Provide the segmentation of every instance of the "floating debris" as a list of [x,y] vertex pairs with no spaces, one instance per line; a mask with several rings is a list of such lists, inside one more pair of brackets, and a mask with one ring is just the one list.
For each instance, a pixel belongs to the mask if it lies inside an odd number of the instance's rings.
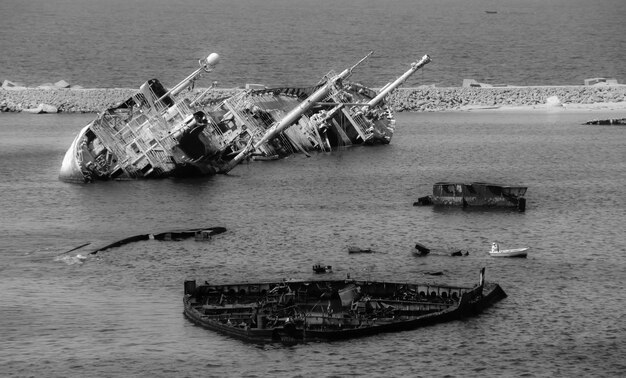
[[427,247],[420,243],[416,243],[415,247],[416,251],[414,251],[414,254],[421,256],[424,256],[430,253],[431,249]]
[[440,276],[444,274],[443,271],[435,271],[433,272],[425,272],[426,275],[436,276]]
[[313,265],[313,271],[316,273],[328,273],[332,272],[332,266],[330,265],[325,265],[315,264],[317,265]]
[[351,254],[355,254],[364,253],[368,254],[369,253],[375,253],[375,251],[373,249],[369,248],[363,248],[356,246],[349,246],[348,248],[348,252]]

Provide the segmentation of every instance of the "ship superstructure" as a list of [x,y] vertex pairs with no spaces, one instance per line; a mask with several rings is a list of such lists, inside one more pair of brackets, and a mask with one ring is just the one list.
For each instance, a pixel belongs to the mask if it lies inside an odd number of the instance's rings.
[[212,87],[191,96],[184,90],[192,86],[200,76],[212,71],[219,60],[218,54],[212,54],[199,62],[200,67],[177,85],[168,90],[156,79],[149,80],[128,100],[99,114],[97,118],[80,131],[65,155],[59,176],[62,181],[89,182],[100,180],[154,178],[173,176],[196,176],[230,172],[239,162],[250,159],[274,159],[297,153],[308,153],[314,151],[328,151],[345,146],[364,144],[389,144],[393,135],[395,124],[392,110],[385,102],[386,96],[431,59],[426,55],[412,64],[408,71],[378,92],[348,80],[354,69],[371,55],[371,52],[355,64],[340,73],[330,72],[316,85],[306,88],[267,88],[245,89],[219,100],[207,100]]

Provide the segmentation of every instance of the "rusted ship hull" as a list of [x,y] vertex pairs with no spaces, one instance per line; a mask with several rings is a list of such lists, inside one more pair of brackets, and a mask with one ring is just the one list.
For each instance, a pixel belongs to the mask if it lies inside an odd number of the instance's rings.
[[330,72],[315,86],[308,88],[247,89],[217,101],[204,100],[211,88],[193,97],[184,93],[201,75],[212,71],[219,58],[214,53],[200,63],[200,68],[168,91],[156,78],[146,82],[135,95],[123,103],[102,113],[92,122],[81,130],[66,153],[59,174],[61,180],[74,182],[207,175],[230,172],[239,162],[252,158],[270,159],[315,151],[328,151],[350,145],[387,144],[392,140],[395,123],[392,109],[385,102],[386,96],[431,59],[425,56],[400,77],[377,92],[359,84],[347,81],[354,69],[370,55],[340,73]]
[[413,204],[416,206],[433,205],[438,206],[453,206],[465,208],[471,207],[492,208],[515,208],[521,212],[525,211],[526,204],[526,200],[524,196],[527,190],[526,186],[510,186],[495,184],[478,182],[466,183],[444,182],[439,182],[433,185],[433,194],[425,197],[421,197]]
[[185,281],[184,312],[185,316],[199,326],[250,342],[299,342],[315,340],[334,340],[366,336],[384,332],[393,332],[413,329],[441,322],[449,321],[476,314],[493,303],[507,297],[501,287],[494,283],[484,283],[481,278],[481,283],[473,288],[442,285],[346,280],[306,281],[288,281],[269,283],[251,283],[224,285],[196,285],[194,281]]

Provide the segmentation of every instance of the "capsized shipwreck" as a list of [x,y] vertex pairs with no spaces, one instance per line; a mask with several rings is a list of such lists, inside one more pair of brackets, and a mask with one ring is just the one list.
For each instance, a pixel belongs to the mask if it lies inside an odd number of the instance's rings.
[[214,53],[199,61],[199,68],[171,89],[167,89],[155,78],[144,83],[136,94],[122,103],[101,113],[78,133],[64,157],[59,176],[62,181],[75,182],[212,175],[231,171],[240,162],[252,159],[266,160],[315,151],[329,151],[346,146],[390,143],[395,125],[393,111],[386,103],[386,96],[403,83],[414,73],[431,60],[426,54],[419,61],[413,62],[404,74],[377,91],[348,80],[357,66],[371,56],[372,51],[354,65],[338,73],[331,71],[315,86],[304,88],[287,87],[277,88],[243,89],[231,96],[217,100],[208,100],[212,86],[197,94],[187,91],[202,75],[213,71],[220,58]]

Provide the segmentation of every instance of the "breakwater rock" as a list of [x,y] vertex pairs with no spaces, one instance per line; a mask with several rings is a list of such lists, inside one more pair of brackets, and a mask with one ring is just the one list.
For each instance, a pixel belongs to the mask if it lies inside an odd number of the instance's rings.
[[[0,89],[0,111],[11,112],[19,112],[26,109],[35,108],[41,104],[46,104],[57,108],[58,112],[69,113],[98,113],[115,106],[125,101],[137,92],[137,89],[120,88],[78,89],[51,89],[29,88],[21,88],[19,89]],[[224,97],[237,92],[235,89],[215,90],[207,96],[207,99]],[[202,91],[199,89],[188,93],[191,96],[199,94]]]
[[[545,104],[548,97],[556,96],[562,104],[585,104],[626,102],[626,85],[617,85],[613,86],[552,86],[530,87],[441,87],[425,86],[414,88],[401,88],[390,95],[388,101],[397,112],[413,112],[454,110],[467,106],[523,106]],[[98,113],[123,102],[135,93],[136,89],[115,88],[103,89],[74,89],[70,88],[56,89],[26,88],[16,89],[1,89],[0,90],[0,112],[19,112],[25,109],[35,108],[41,104],[49,105],[57,108],[60,113]],[[216,89],[208,95],[208,99],[216,99],[236,93],[237,89]],[[196,89],[188,93],[190,97],[200,94],[204,89]]]
[[551,86],[529,87],[460,87],[448,88],[430,87],[404,88],[393,93],[388,100],[397,112],[407,111],[413,112],[454,110],[467,106],[528,106],[546,104],[548,98],[556,96],[561,104],[585,104],[626,102],[626,85],[619,85],[615,86]]

